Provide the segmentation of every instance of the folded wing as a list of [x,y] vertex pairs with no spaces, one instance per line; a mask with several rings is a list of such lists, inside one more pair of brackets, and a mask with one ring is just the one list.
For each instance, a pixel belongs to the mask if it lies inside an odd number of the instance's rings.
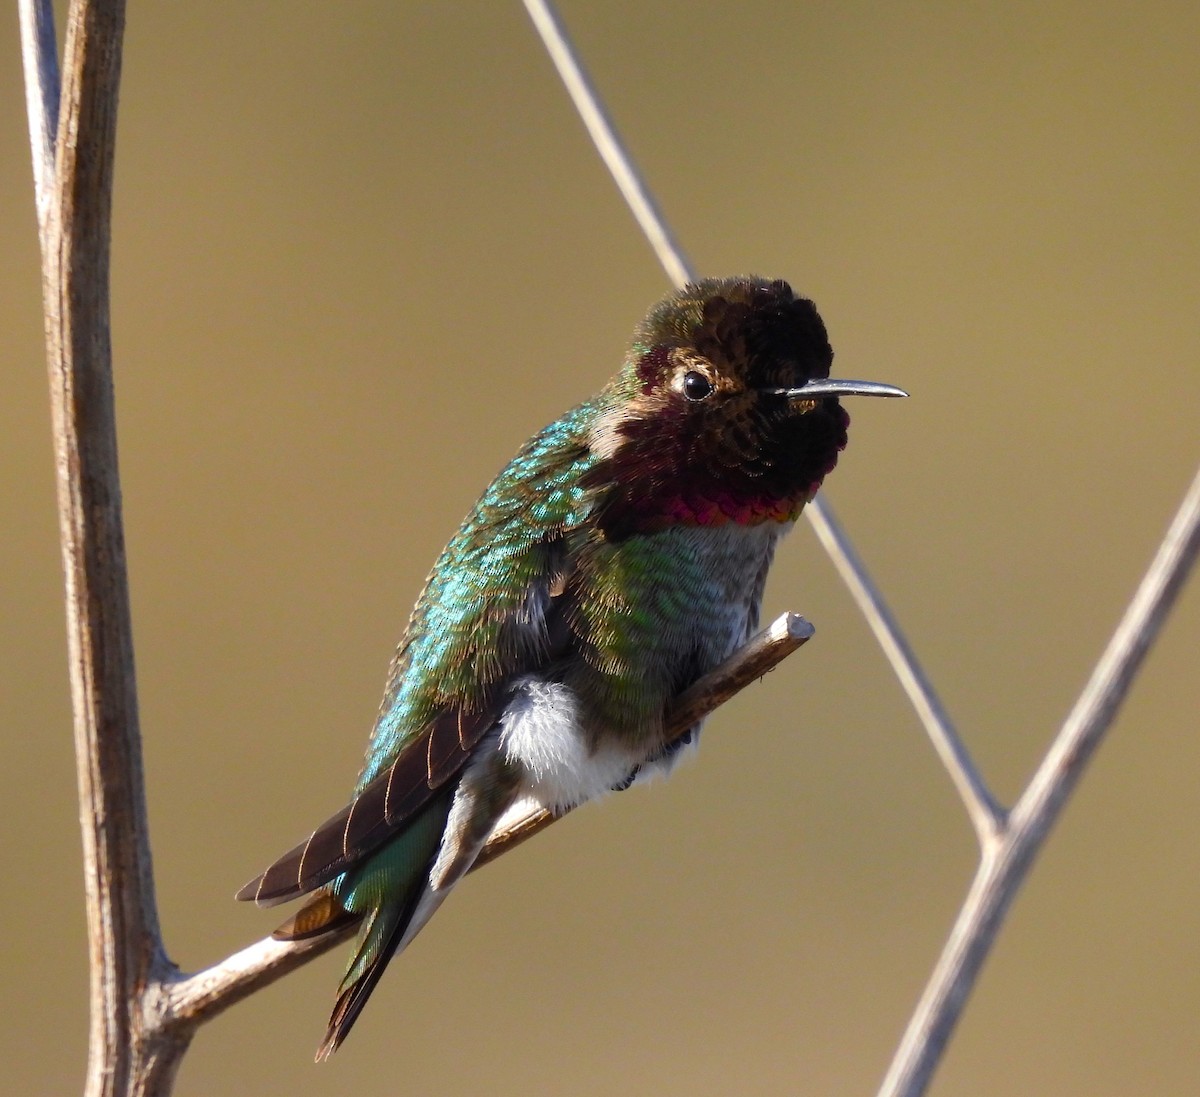
[[434,793],[459,771],[480,739],[497,722],[503,694],[495,689],[489,703],[477,712],[450,711],[440,714],[395,760],[390,767],[364,787],[351,803],[316,829],[307,840],[286,853],[237,893],[237,899],[271,907],[322,886],[383,844],[423,807]]

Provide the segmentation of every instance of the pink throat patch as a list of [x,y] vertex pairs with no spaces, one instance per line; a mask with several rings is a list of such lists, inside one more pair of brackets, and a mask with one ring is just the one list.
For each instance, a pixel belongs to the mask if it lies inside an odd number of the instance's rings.
[[785,499],[764,497],[754,498],[737,498],[728,492],[709,496],[677,496],[664,502],[661,509],[665,525],[676,524],[706,526],[718,526],[732,523],[749,526],[771,521],[783,523],[796,520],[805,503],[816,493],[820,485],[818,481],[800,495]]

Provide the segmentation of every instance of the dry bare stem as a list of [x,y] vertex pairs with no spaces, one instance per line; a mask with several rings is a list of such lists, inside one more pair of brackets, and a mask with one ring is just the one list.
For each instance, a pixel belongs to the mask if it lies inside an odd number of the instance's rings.
[[1200,554],[1200,475],[1198,471],[1152,562],[1088,682],[1002,830],[984,848],[981,862],[954,926],[879,1091],[880,1097],[917,1097],[924,1093],[1007,911],[1041,846],[1114,718],[1152,644]]
[[147,1041],[143,1008],[146,989],[171,972],[159,935],[147,828],[114,416],[109,306],[109,244],[115,137],[124,22],[124,0],[76,0],[68,12],[63,85],[60,94],[51,9],[47,3],[23,3],[20,18],[42,259],[45,328],[66,603],[68,646],[84,861],[91,997],[87,1095],[140,1093],[147,1078],[163,1077],[158,1064],[174,1056],[161,1040]]
[[[1064,803],[1110,723],[1195,561],[1200,537],[1200,473],[1144,580],[1071,716],[1012,812],[1007,814],[989,790],[911,648],[822,493],[804,511],[884,651],[962,799],[980,844],[981,862],[959,916],[880,1089],[880,1097],[917,1097],[924,1092],[1011,902]],[[665,270],[676,284],[696,278],[603,107],[550,0],[523,0],[582,119]]]

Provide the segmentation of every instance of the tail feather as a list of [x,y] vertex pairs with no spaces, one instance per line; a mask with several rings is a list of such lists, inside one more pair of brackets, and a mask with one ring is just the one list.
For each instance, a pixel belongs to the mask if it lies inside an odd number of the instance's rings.
[[336,896],[328,891],[322,891],[314,896],[290,918],[273,931],[272,938],[283,941],[300,941],[323,935],[361,922],[363,915],[347,910]]
[[[343,912],[334,914],[314,932],[322,932],[351,918],[361,919],[356,948],[341,983],[326,1035],[315,1056],[318,1061],[327,1059],[345,1039],[393,956],[404,946],[423,922],[414,926],[414,917],[429,889],[429,874],[437,854],[450,807],[451,795],[445,794],[436,798],[412,820],[402,834],[332,885],[331,901]],[[320,896],[299,912],[293,922],[302,921],[307,910],[318,905]],[[299,931],[306,933],[308,922],[303,921]]]
[[[403,919],[389,918],[384,908],[378,908],[364,920],[356,952],[350,964],[350,972],[362,965],[363,974],[349,983],[344,979],[329,1021],[325,1036],[315,1055],[315,1060],[319,1062],[328,1059],[341,1045],[364,1007],[396,949],[402,930]],[[386,938],[379,946],[379,938],[390,929]]]

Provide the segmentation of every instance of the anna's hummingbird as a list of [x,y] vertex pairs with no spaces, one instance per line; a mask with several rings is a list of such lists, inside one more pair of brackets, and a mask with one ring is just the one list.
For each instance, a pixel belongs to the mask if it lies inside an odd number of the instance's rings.
[[776,545],[835,465],[849,423],[840,395],[903,396],[903,390],[876,383],[828,380],[833,354],[816,308],[784,282],[744,277],[694,283],[659,302],[639,325],[622,369],[604,389],[533,436],[481,497],[435,563],[390,666],[385,693],[352,802],[238,893],[269,905],[314,891],[315,895],[275,936],[298,940],[358,922],[358,938],[317,1059],[333,1053],[349,1032],[390,959],[407,946],[474,861],[499,819],[520,800],[557,812],[671,767],[677,750],[664,739],[663,715],[674,697],[738,648],[756,630],[762,591]]

